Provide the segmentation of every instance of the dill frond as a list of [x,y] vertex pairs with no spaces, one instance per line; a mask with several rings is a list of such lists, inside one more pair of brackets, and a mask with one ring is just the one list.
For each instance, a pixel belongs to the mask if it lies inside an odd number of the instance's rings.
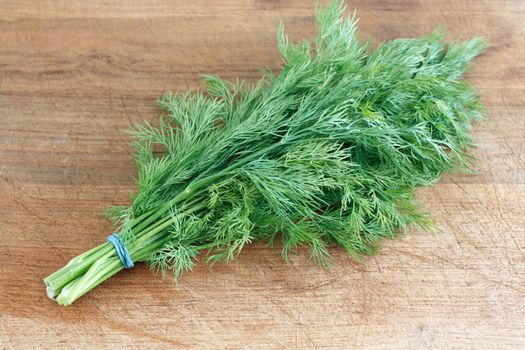
[[[436,32],[421,38],[392,40],[370,51],[360,40],[355,17],[344,17],[344,2],[336,1],[317,11],[318,37],[291,44],[281,26],[278,35],[278,46],[284,62],[279,74],[267,73],[253,86],[244,81],[228,82],[216,76],[205,76],[207,91],[195,93],[168,93],[157,101],[164,113],[157,128],[145,123],[132,129],[138,172],[137,191],[129,208],[115,208],[111,213],[127,243],[134,261],[149,261],[152,268],[164,273],[171,269],[177,280],[184,271],[191,270],[199,253],[207,253],[207,262],[232,261],[253,240],[273,241],[281,237],[283,257],[300,244],[310,247],[312,259],[324,267],[330,266],[329,245],[339,245],[358,261],[375,252],[381,239],[395,237],[410,225],[431,226],[428,215],[422,212],[412,196],[416,187],[434,184],[445,172],[468,166],[466,151],[472,144],[470,135],[471,123],[481,118],[483,110],[477,95],[469,85],[459,79],[469,69],[471,60],[488,46],[482,39],[446,42],[442,33]],[[49,279],[47,283],[57,291],[59,302],[68,304],[108,277],[109,273],[85,282]],[[119,268],[111,251],[104,248],[110,269],[113,274]],[[82,281],[94,267],[85,266],[77,277]],[[102,266],[99,257],[92,262],[91,255],[87,261]],[[162,154],[153,152],[153,147],[161,147]]]

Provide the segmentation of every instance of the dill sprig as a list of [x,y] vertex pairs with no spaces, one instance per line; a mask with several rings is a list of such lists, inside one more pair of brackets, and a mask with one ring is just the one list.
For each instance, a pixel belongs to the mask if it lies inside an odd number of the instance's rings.
[[[184,271],[191,270],[198,256],[205,252],[207,262],[230,261],[241,252],[244,246],[256,240],[270,242],[281,239],[283,258],[298,245],[310,246],[312,259],[326,268],[330,263],[329,245],[339,245],[358,261],[375,251],[380,239],[394,237],[412,224],[427,227],[431,224],[426,213],[421,212],[413,197],[416,187],[433,184],[444,173],[457,167],[468,167],[465,151],[471,144],[469,133],[472,121],[479,120],[483,110],[476,94],[460,77],[468,70],[471,60],[487,47],[483,39],[445,43],[443,33],[437,32],[421,38],[392,40],[370,50],[359,39],[355,17],[344,17],[344,3],[336,1],[317,11],[318,37],[311,41],[289,42],[281,25],[278,36],[278,46],[285,63],[278,75],[268,71],[255,85],[244,81],[228,82],[216,76],[205,76],[207,92],[167,94],[157,101],[164,113],[157,128],[147,124],[136,126],[132,131],[136,150],[137,190],[129,207],[113,207],[109,212],[130,252],[133,261],[148,261],[152,268],[165,274],[170,269],[177,280]],[[64,305],[68,305],[123,268],[110,243],[105,243],[75,258],[65,267],[45,279],[49,295]]]

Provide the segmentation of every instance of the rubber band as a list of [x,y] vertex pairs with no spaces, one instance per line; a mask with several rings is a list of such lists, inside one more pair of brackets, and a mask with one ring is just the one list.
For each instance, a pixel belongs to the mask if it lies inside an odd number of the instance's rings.
[[126,246],[121,240],[119,235],[117,233],[113,233],[113,234],[107,237],[107,241],[111,243],[114,247],[120,260],[125,269],[131,268],[135,265],[134,264]]

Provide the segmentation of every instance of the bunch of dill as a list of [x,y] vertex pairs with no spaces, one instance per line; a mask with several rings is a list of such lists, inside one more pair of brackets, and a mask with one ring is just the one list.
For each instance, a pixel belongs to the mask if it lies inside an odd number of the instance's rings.
[[[464,152],[471,143],[469,132],[472,121],[480,119],[482,108],[474,91],[465,83],[459,80],[473,58],[486,48],[482,39],[445,43],[442,34],[437,33],[417,39],[399,39],[384,43],[371,52],[359,41],[355,18],[343,17],[344,5],[336,1],[317,12],[318,35],[315,40],[290,44],[281,27],[277,44],[285,62],[278,76],[268,72],[254,86],[242,81],[234,83],[212,76],[205,77],[207,93],[168,94],[158,101],[165,113],[158,128],[145,124],[134,129],[138,190],[129,207],[117,207],[110,210],[133,261],[149,261],[152,267],[163,272],[171,270],[177,279],[183,271],[191,270],[198,255],[205,252],[208,262],[231,261],[249,242],[282,240],[284,258],[297,244],[310,246],[312,258],[324,267],[331,261],[326,246],[337,243],[357,260],[375,250],[380,238],[392,238],[411,224],[427,226],[427,216],[419,211],[412,194],[417,187],[431,184],[452,168],[466,166]],[[66,266],[45,279],[49,295],[66,306],[123,268],[111,244],[105,243],[75,258]],[[151,150],[161,144],[163,152],[160,156]]]

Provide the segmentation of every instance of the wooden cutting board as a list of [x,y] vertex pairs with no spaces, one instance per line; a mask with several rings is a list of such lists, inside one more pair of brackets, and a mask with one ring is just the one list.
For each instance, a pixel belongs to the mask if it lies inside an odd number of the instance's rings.
[[128,204],[135,172],[126,128],[135,123],[157,120],[155,98],[167,90],[182,91],[200,89],[199,75],[213,72],[225,78],[257,79],[260,67],[278,68],[280,61],[276,46],[276,29],[283,18],[293,40],[314,35],[314,1],[213,0],[143,1],[35,1],[3,0],[0,7],[0,349],[126,348],[131,349],[202,348],[313,349],[322,348],[525,348],[525,4],[522,0],[354,1],[350,5],[357,10],[364,38],[388,39],[426,34],[445,23],[453,35],[484,36],[493,44],[490,50],[478,59],[466,79],[478,89],[488,109],[487,121],[474,127],[479,175],[449,175],[435,186],[417,192],[420,200],[442,228],[433,234],[411,230],[411,235],[383,243],[381,253],[366,260],[366,266],[355,265],[340,249],[331,249],[337,259],[331,271],[320,270],[302,250],[287,263],[281,261],[279,248],[257,244],[245,250],[236,262],[210,269],[203,264],[184,276],[179,287],[154,275],[143,265],[119,274],[70,307],[61,307],[47,298],[41,279],[63,265],[73,256],[103,241],[111,230],[102,213],[109,205]]

